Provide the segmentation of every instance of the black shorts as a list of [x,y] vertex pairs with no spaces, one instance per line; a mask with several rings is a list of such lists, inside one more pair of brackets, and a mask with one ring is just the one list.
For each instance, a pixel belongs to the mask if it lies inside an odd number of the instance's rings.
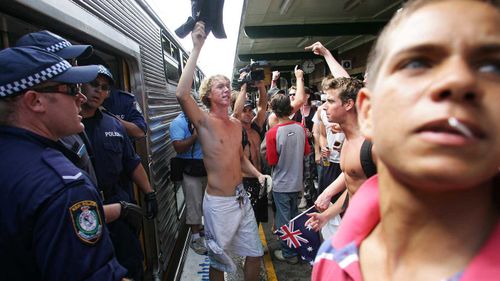
[[263,197],[259,199],[259,194],[261,186],[257,178],[253,178],[243,177],[243,184],[244,188],[249,196],[250,200],[255,216],[257,223],[262,222],[268,222],[268,214],[267,203],[268,199],[267,196],[267,192],[265,192]]

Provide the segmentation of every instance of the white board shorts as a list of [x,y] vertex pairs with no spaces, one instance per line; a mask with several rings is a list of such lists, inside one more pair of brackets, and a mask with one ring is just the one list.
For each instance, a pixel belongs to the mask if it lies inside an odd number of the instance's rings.
[[209,195],[206,192],[203,200],[203,209],[205,228],[205,238],[210,262],[210,266],[220,271],[228,272],[232,272],[236,271],[236,266],[230,257],[229,252],[235,255],[249,257],[259,257],[263,255],[263,250],[254,213],[248,196],[244,189],[242,183],[236,187],[236,195],[227,197]]

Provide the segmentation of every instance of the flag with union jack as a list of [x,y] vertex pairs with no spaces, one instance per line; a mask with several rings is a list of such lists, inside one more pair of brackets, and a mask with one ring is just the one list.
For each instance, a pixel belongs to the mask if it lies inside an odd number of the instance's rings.
[[305,226],[305,222],[310,218],[306,214],[308,213],[317,212],[314,206],[294,218],[287,224],[282,226],[273,233],[277,235],[286,242],[289,248],[297,252],[302,259],[312,265],[314,261],[314,259],[321,244],[320,241],[319,233],[314,231],[310,226]]

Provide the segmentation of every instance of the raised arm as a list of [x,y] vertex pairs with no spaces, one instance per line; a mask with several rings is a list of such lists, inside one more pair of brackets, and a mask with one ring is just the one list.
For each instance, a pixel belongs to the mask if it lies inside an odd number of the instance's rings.
[[306,103],[307,99],[305,92],[304,77],[304,72],[296,66],[295,67],[295,71],[294,69],[296,80],[296,94],[295,98],[291,103],[292,109],[292,113],[296,112]]
[[322,107],[321,105],[316,112],[314,117],[313,120],[313,125],[312,132],[314,139],[315,163],[319,164],[321,157],[320,150],[321,152],[320,135],[320,127],[322,123],[320,118]]
[[259,81],[255,84],[258,89],[259,93],[259,101],[257,105],[257,113],[253,120],[259,127],[262,131],[266,117],[267,105],[268,100],[267,91],[265,86],[264,81]]
[[280,72],[278,71],[273,71],[272,74],[272,79],[271,83],[270,88],[276,88],[278,87],[277,84],[278,79],[279,81],[280,76]]
[[325,59],[329,67],[332,74],[335,78],[342,77],[350,77],[350,76],[347,72],[337,61],[333,56],[329,50],[323,46],[321,42],[318,41],[313,44],[309,46],[305,47],[305,50],[312,50],[314,54],[323,56]]
[[[241,85],[240,91],[235,102],[233,110],[233,114],[232,116],[238,119],[240,119],[239,118],[243,111],[245,102],[246,102],[247,98],[246,93],[247,95],[247,84],[245,83]],[[240,75],[240,79],[244,77],[247,73],[243,71]]]
[[184,68],[180,78],[176,93],[176,97],[185,113],[192,122],[195,127],[197,127],[201,125],[205,115],[194,99],[190,94],[197,61],[206,37],[205,32],[205,24],[201,21],[196,23],[191,35],[193,42],[193,48],[188,60]]

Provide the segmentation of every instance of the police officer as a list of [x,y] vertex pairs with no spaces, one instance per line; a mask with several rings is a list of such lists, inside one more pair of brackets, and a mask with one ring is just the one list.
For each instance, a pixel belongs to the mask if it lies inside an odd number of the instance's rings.
[[[18,39],[14,46],[18,47],[31,46],[39,47],[57,55],[68,61],[72,62],[72,65],[77,65],[77,59],[89,57],[93,51],[92,45],[74,45],[64,38],[47,30],[35,32],[27,34]],[[86,172],[94,184],[97,185],[97,179],[92,162],[93,154],[89,140],[84,131],[77,134],[62,137],[58,140],[69,150],[65,153],[72,162],[79,168]],[[106,222],[111,222],[121,217],[139,232],[142,227],[142,211],[140,207],[125,201],[118,203],[103,205]]]
[[[129,202],[133,200],[132,196],[127,190],[127,183],[132,180],[145,195],[146,211],[146,217],[150,219],[154,218],[157,212],[156,195],[149,183],[146,172],[134,150],[123,126],[116,118],[100,110],[103,101],[108,97],[111,83],[113,78],[111,74],[104,66],[99,65],[99,74],[96,79],[88,83],[83,84],[82,91],[87,98],[87,102],[82,105],[82,113],[85,129],[95,152],[95,168],[99,187],[104,195],[104,203],[108,204],[123,201]],[[142,263],[143,257],[138,236],[123,220],[118,220],[108,224],[118,260],[129,272],[127,276],[136,280],[141,280],[143,272]]]
[[[88,45],[73,45],[67,40],[58,35],[46,30],[26,34],[17,40],[15,44],[16,47],[21,47],[32,46],[39,47],[55,54],[70,62],[74,65],[77,59],[87,57],[92,54],[93,50],[92,46]],[[95,172],[92,165],[90,163],[92,155],[92,151],[84,131],[77,134],[62,137],[60,140],[65,146],[76,154],[76,156],[74,164],[88,173],[91,179],[97,184],[96,179]]]
[[96,77],[98,70],[97,66],[72,67],[68,62],[56,55],[36,47],[18,47],[0,50],[0,128],[0,179],[2,191],[0,195],[0,271],[4,280],[120,280],[127,271],[117,263],[108,231],[104,223],[103,211],[97,191],[87,176],[63,155],[65,148],[56,141],[62,137],[80,132],[84,129],[78,112],[85,99],[76,83],[91,81]]
[[[110,92],[107,99],[102,103],[102,108],[106,109],[108,114],[116,117],[125,128],[128,136],[131,138],[132,142],[138,139],[145,137],[147,130],[147,125],[140,107],[134,95],[131,93],[118,89],[118,86],[113,79],[109,81],[110,83]],[[107,66],[103,59],[95,54],[79,60],[79,65],[100,65]]]

